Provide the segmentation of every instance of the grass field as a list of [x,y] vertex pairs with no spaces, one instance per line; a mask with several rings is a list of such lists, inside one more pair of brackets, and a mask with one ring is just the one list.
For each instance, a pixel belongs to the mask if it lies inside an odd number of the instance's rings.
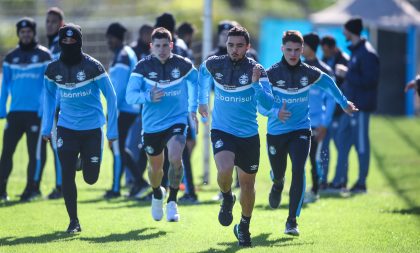
[[[261,134],[262,146],[261,164],[256,186],[257,196],[251,226],[254,247],[250,249],[240,249],[232,232],[233,226],[227,228],[219,225],[217,218],[219,203],[210,200],[218,190],[215,180],[216,170],[212,164],[212,180],[209,186],[199,186],[198,196],[202,204],[191,206],[180,206],[181,219],[180,223],[157,222],[153,221],[150,214],[150,204],[122,199],[107,201],[102,198],[103,192],[111,186],[111,158],[109,149],[105,150],[100,178],[97,184],[90,186],[83,182],[82,177],[79,172],[77,178],[79,201],[79,217],[83,231],[77,235],[68,235],[62,232],[67,228],[68,219],[63,200],[50,201],[44,200],[21,204],[17,202],[26,180],[25,170],[27,161],[25,142],[21,141],[14,157],[14,169],[9,181],[8,192],[12,199],[9,204],[0,206],[0,252],[234,252],[238,251],[251,252],[420,252],[420,119],[415,119],[373,117],[371,123],[371,164],[368,180],[368,194],[345,197],[331,195],[322,197],[317,203],[304,206],[298,221],[301,233],[301,237],[290,237],[283,234],[284,224],[288,211],[288,191],[290,184],[290,167],[287,175],[283,201],[279,209],[273,210],[268,207],[268,193],[270,188],[269,165],[265,149],[265,136]],[[48,194],[54,184],[52,156],[50,154],[44,174],[42,189],[44,195]],[[198,145],[193,157],[196,183],[200,182],[202,145]],[[353,184],[357,176],[357,159],[353,150],[351,155],[349,183]],[[237,203],[234,208],[234,221],[239,221],[241,207]],[[261,119],[261,133],[264,133],[265,123]],[[4,130],[4,119],[0,124],[0,132]],[[307,170],[307,183],[311,184],[308,170]]]

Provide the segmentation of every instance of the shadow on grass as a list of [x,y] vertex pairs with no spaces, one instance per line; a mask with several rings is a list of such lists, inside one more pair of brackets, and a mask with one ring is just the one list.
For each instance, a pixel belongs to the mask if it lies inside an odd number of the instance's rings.
[[[273,239],[267,239],[271,234],[265,233],[252,238],[253,248],[264,247],[268,247],[273,248],[273,252],[275,252],[274,248],[279,247],[285,247],[292,246],[294,247],[302,245],[313,244],[308,242],[293,242],[299,238],[297,237],[285,237]],[[218,243],[218,245],[224,247],[223,249],[218,249],[212,247],[200,252],[211,252],[215,253],[222,252],[236,252],[245,248],[238,246],[238,241],[233,242],[225,243]]]
[[163,236],[168,233],[164,231],[155,231],[151,233],[145,233],[146,231],[151,230],[157,230],[154,228],[144,228],[140,229],[131,231],[125,233],[117,234],[111,234],[106,236],[100,237],[82,237],[82,233],[78,234],[69,234],[65,232],[57,231],[47,234],[36,236],[31,236],[19,238],[15,237],[8,237],[0,238],[0,246],[10,246],[26,244],[35,244],[50,243],[56,241],[70,241],[74,240],[87,241],[93,243],[102,243],[115,242],[135,240],[148,240],[156,238]]
[[401,137],[401,139],[405,141],[408,147],[412,148],[413,149],[420,155],[420,147],[416,141],[416,139],[413,139],[410,135],[406,133],[406,130],[399,127],[395,122],[395,121],[389,118],[385,118],[390,126],[391,126],[396,134]]
[[414,206],[416,207],[406,209],[402,209],[386,210],[383,212],[395,214],[410,215],[420,215],[420,206]]

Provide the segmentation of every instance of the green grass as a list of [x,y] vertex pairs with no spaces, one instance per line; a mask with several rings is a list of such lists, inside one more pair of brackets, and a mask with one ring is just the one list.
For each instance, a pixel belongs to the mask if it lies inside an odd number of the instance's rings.
[[[80,235],[69,236],[63,233],[68,224],[68,220],[63,200],[51,201],[43,200],[22,204],[16,202],[24,186],[26,178],[25,170],[27,158],[24,140],[19,145],[14,158],[14,169],[9,181],[8,192],[12,199],[11,204],[0,206],[0,252],[226,252],[246,251],[252,252],[418,252],[420,247],[420,119],[414,119],[373,117],[371,123],[371,165],[368,180],[368,194],[344,198],[337,196],[322,196],[319,202],[303,207],[299,222],[301,237],[290,237],[283,234],[284,223],[287,216],[288,190],[290,183],[290,168],[288,168],[287,180],[281,208],[277,210],[270,210],[267,197],[270,187],[268,159],[265,150],[265,136],[261,135],[262,145],[261,165],[256,184],[257,197],[251,225],[254,248],[242,250],[236,246],[236,240],[232,232],[232,226],[226,228],[219,225],[217,219],[219,204],[210,200],[217,191],[215,179],[216,171],[212,163],[212,181],[210,186],[201,186],[198,193],[202,204],[194,206],[180,206],[181,219],[180,223],[156,222],[151,219],[149,203],[142,203],[120,199],[108,202],[102,199],[103,192],[111,186],[111,158],[109,149],[105,150],[100,178],[97,184],[90,186],[84,183],[80,173],[76,176],[79,189],[79,216],[83,231]],[[45,195],[51,190],[54,184],[54,177],[51,154],[45,170],[42,190]],[[200,182],[202,145],[198,145],[193,157],[196,182]],[[350,185],[357,179],[357,157],[352,150],[350,164]],[[234,209],[234,221],[238,221],[240,216],[240,207],[237,203]],[[265,127],[265,121],[261,119],[261,134]],[[0,124],[0,130],[4,130],[4,119]],[[309,185],[309,170],[307,172]]]

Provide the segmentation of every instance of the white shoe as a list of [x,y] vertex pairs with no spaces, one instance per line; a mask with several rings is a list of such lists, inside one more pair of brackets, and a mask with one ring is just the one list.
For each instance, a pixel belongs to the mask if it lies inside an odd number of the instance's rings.
[[306,192],[304,198],[303,203],[305,204],[312,203],[316,202],[319,198],[319,194],[315,194],[314,192],[310,191],[308,192]]
[[164,213],[163,206],[163,202],[165,198],[166,192],[166,190],[161,186],[160,188],[162,192],[162,199],[155,199],[153,195],[152,196],[151,210],[153,219],[157,221],[158,221],[162,220]]
[[174,201],[170,201],[166,206],[167,217],[167,221],[170,222],[178,222],[180,218],[178,211],[177,203]]

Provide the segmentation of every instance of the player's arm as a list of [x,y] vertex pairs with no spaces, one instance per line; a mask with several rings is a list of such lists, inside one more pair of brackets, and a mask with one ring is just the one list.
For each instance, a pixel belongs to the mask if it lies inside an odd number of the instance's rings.
[[198,122],[196,114],[198,106],[198,72],[193,66],[186,78],[187,83],[188,95],[188,110],[190,114],[190,117],[193,121],[196,127],[196,131],[199,129],[197,128]]
[[119,105],[123,103],[125,99],[125,95],[124,91],[128,81],[128,77],[130,76],[130,67],[127,65],[122,63],[118,63],[110,69],[109,75],[113,86],[117,95],[117,105]]
[[10,89],[11,72],[9,64],[5,62],[3,62],[3,73],[1,90],[0,95],[0,119],[5,118],[7,114],[6,106],[8,97],[10,92],[9,87]]
[[46,76],[44,76],[44,84],[43,95],[44,99],[43,104],[43,113],[42,118],[41,135],[42,135],[44,139],[50,139],[55,113],[55,111],[57,87],[53,80],[51,80]]
[[255,65],[253,69],[252,82],[252,87],[253,87],[255,91],[255,95],[258,102],[264,109],[269,110],[272,108],[274,101],[272,92],[270,84],[262,66],[258,64],[256,65]]
[[108,117],[107,122],[107,137],[110,142],[118,138],[117,116],[117,100],[115,91],[113,86],[107,73],[105,72],[99,76],[94,80],[105,97],[107,102],[107,113]]
[[208,116],[208,109],[209,97],[210,89],[212,86],[214,82],[213,78],[210,73],[206,66],[207,61],[205,61],[205,62],[201,64],[198,77],[198,95],[199,113],[200,113],[202,117],[207,118]]

